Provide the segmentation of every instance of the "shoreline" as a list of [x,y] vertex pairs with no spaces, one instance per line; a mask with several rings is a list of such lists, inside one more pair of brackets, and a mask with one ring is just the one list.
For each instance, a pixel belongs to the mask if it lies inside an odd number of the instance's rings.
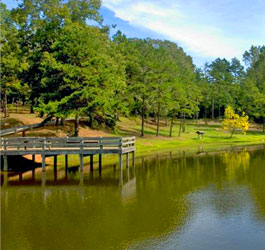
[[[147,152],[143,152],[137,153],[137,145],[136,143],[135,160],[136,162],[138,158],[147,157],[152,157],[152,155],[162,155],[170,152],[173,154],[177,152],[181,152],[185,151],[187,155],[195,155],[193,154],[201,155],[207,153],[221,153],[222,151],[241,150],[245,148],[249,149],[253,148],[260,149],[265,147],[265,142],[248,142],[246,143],[238,143],[222,144],[222,145],[215,143],[216,144],[211,143],[200,145],[189,145],[165,148],[161,150],[151,150]],[[118,164],[118,157],[111,155],[103,155],[102,160],[102,168],[112,165]],[[70,155],[68,165],[69,168],[74,167],[79,167],[79,157],[76,155]],[[57,169],[64,169],[64,156],[59,155],[57,162]],[[48,158],[46,166],[49,167],[53,167],[53,158]],[[98,169],[98,158],[95,157],[93,163],[94,161],[94,169]],[[89,164],[88,158],[84,158],[84,167]],[[123,157],[123,161],[125,161],[125,157]]]

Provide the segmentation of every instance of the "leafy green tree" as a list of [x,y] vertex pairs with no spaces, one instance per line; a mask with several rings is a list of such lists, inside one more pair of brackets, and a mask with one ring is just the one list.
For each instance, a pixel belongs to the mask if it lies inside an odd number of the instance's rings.
[[19,43],[23,51],[23,55],[27,57],[28,70],[23,72],[20,77],[25,84],[29,84],[31,89],[30,98],[32,106],[31,110],[33,113],[33,106],[37,106],[41,95],[46,92],[43,82],[43,73],[41,66],[42,61],[45,60],[45,52],[51,53],[51,46],[59,36],[62,28],[69,23],[74,22],[85,24],[88,19],[98,22],[100,24],[102,23],[102,19],[98,12],[101,2],[100,0],[68,0],[64,1],[60,0],[30,0],[22,0],[18,7],[12,10],[12,16],[18,29]]
[[265,89],[265,46],[257,46],[259,47],[252,46],[249,51],[244,52],[244,59],[245,63],[249,66],[247,71],[247,75],[244,84],[242,85],[241,103],[242,108],[251,116],[261,120],[260,121],[263,123],[263,133],[265,129],[265,107],[264,103]]
[[215,117],[215,111],[216,103],[218,106],[218,115],[221,116],[221,109],[225,106],[232,103],[233,99],[231,95],[231,87],[233,80],[233,76],[230,69],[230,62],[225,59],[222,59],[218,58],[210,64],[206,65],[208,81],[209,81],[211,85],[212,101],[212,119],[216,118]]
[[[17,41],[18,36],[18,32],[15,25],[10,12],[3,3],[0,3],[1,12],[0,19],[1,38],[0,36],[1,43],[0,49],[1,57],[1,93],[3,102],[4,110],[4,114],[6,118],[8,116],[7,101],[9,95],[20,95],[28,87],[22,85],[20,80],[18,76],[23,70],[27,69],[27,64],[23,55],[20,47]],[[23,93],[26,94],[26,92]]]
[[72,115],[76,116],[76,124],[78,124],[78,117],[83,116],[89,116],[91,128],[95,120],[100,121],[106,121],[110,119],[115,125],[115,118],[114,116],[119,109],[120,103],[120,95],[122,95],[125,84],[124,68],[118,63],[120,56],[112,45],[107,34],[103,33],[99,28],[85,25],[76,22],[68,25],[63,28],[60,35],[51,46],[51,53],[46,52],[41,63],[43,74],[42,83],[47,90],[53,88],[53,92],[48,91],[40,96],[42,103],[41,107],[44,112],[58,116],[66,117]]

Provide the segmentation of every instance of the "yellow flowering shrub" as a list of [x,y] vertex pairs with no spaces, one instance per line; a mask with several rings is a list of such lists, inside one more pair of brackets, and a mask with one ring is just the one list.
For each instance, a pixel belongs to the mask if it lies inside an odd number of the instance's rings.
[[235,113],[232,107],[228,106],[227,106],[225,110],[225,118],[222,123],[223,128],[226,130],[232,131],[231,132],[231,139],[233,135],[235,131],[235,130],[240,129],[244,133],[248,130],[249,126],[249,117],[245,115],[245,113],[241,114],[243,115],[241,116]]

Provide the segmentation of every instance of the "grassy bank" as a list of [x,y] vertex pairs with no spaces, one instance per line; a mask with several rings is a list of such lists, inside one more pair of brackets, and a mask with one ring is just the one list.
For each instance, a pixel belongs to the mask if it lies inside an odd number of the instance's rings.
[[[191,152],[216,150],[222,148],[233,146],[239,146],[261,144],[265,144],[265,134],[262,133],[262,128],[255,124],[251,124],[250,129],[245,135],[240,132],[236,132],[232,138],[230,138],[230,133],[222,129],[220,121],[209,121],[207,125],[203,121],[199,121],[197,125],[194,121],[188,120],[185,128],[185,132],[178,136],[179,128],[177,121],[173,129],[173,133],[172,137],[168,137],[169,131],[169,126],[167,126],[165,121],[161,121],[160,136],[156,137],[156,127],[155,122],[150,119],[146,121],[144,137],[140,137],[141,123],[140,119],[136,118],[121,118],[118,124],[117,131],[114,133],[113,131],[101,129],[102,130],[90,130],[85,124],[81,124],[80,129],[80,136],[136,136],[136,157],[160,152],[184,150]],[[69,123],[64,126],[50,126],[27,132],[27,136],[59,136],[61,137],[69,135],[73,128],[73,123]],[[21,123],[28,123],[30,116],[35,120],[34,115],[24,115],[13,114],[9,119],[14,123],[14,119]],[[71,156],[69,159],[69,166],[77,166],[79,163],[79,156]],[[104,156],[102,160],[111,164],[117,162],[117,156]],[[204,131],[204,136],[202,140],[199,139],[196,133],[197,130]],[[64,165],[64,158],[59,156],[58,164],[62,166]],[[52,163],[52,159],[48,159],[48,163]],[[88,158],[85,158],[85,163],[88,163]],[[97,157],[93,162],[97,163]]]

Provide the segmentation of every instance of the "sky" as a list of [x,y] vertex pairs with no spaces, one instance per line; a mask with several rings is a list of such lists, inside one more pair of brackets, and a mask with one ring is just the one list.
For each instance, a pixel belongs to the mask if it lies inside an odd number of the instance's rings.
[[[116,28],[111,30],[112,35],[119,29],[128,37],[163,39],[171,40],[183,48],[188,55],[192,56],[194,63],[199,67],[214,60],[218,57],[230,60],[235,57],[241,60],[243,53],[253,45],[265,45],[265,0],[102,0],[102,5],[100,12],[104,19],[104,24],[108,25],[117,24]],[[1,0],[10,8],[17,6],[16,0]]]

